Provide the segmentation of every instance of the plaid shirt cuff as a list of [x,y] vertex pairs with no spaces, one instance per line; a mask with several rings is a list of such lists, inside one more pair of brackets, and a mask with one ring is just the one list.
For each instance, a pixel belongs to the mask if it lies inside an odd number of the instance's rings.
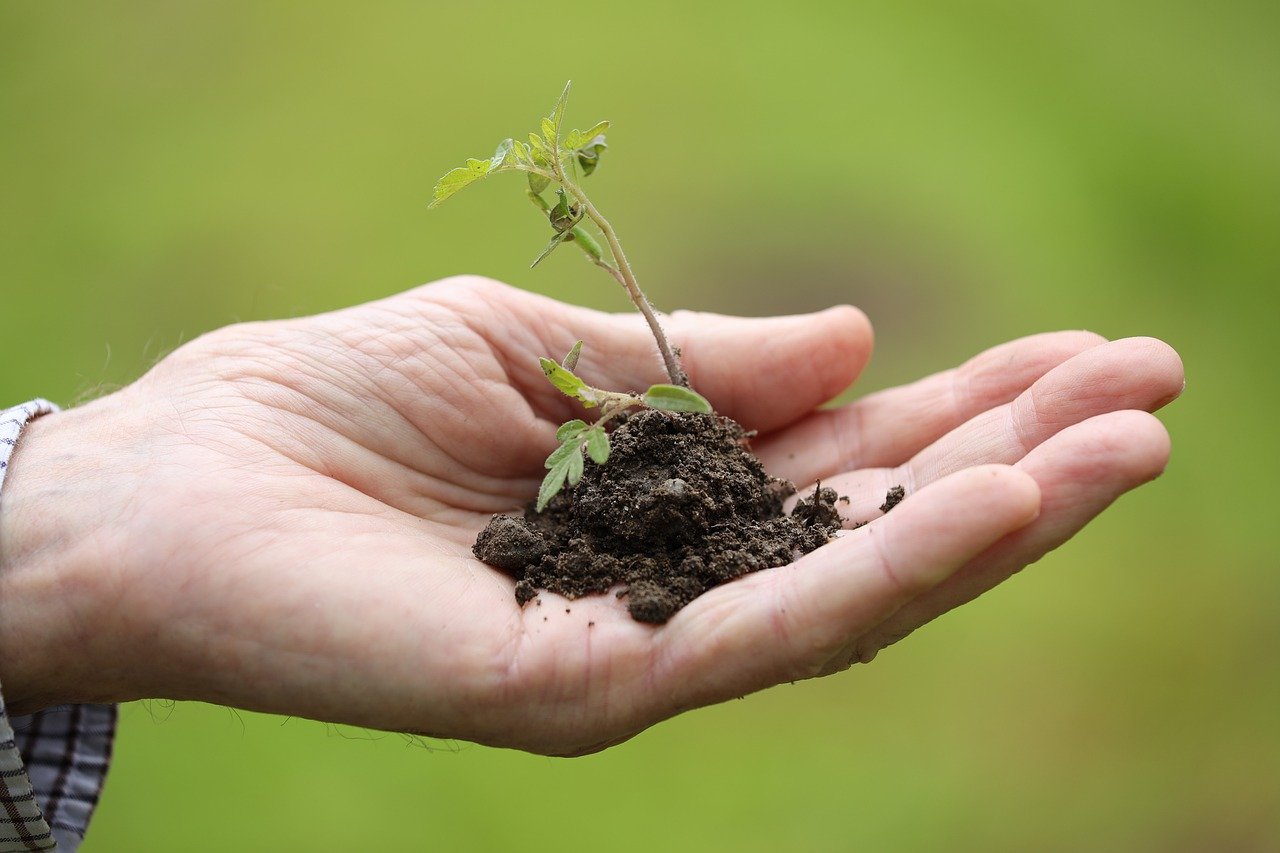
[[[82,840],[103,785],[110,760],[116,724],[115,705],[74,705],[54,707],[31,715],[9,718],[0,694],[0,853],[11,851],[75,851]],[[57,410],[45,400],[36,400],[0,413],[0,489],[21,429],[34,418]]]

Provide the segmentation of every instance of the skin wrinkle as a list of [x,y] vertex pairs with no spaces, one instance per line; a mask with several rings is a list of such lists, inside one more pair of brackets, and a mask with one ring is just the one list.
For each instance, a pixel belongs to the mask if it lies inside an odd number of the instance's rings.
[[851,404],[829,413],[821,414],[832,444],[836,448],[834,464],[830,466],[831,473],[848,470],[855,466],[863,451],[863,436],[864,423],[863,412],[861,408]]
[[[484,398],[474,393],[473,385],[488,378],[477,374],[476,367],[491,358],[487,347],[478,344],[476,332],[464,323],[459,322],[449,312],[441,311],[439,319],[430,324],[430,332],[425,341],[418,341],[421,330],[417,328],[398,328],[379,337],[379,341],[389,340],[399,346],[387,345],[388,358],[379,358],[377,353],[369,353],[394,375],[407,381],[414,390],[427,396],[441,387],[449,389],[451,397],[461,404],[473,403]],[[409,365],[428,369],[446,381],[434,386],[430,383],[412,381],[408,376],[415,371],[403,369]],[[387,397],[388,402],[402,398],[398,395],[392,394]]]
[[[247,374],[263,383],[264,387],[287,391],[287,395],[275,399],[250,397],[255,401],[300,415],[326,428],[334,434],[360,444],[350,437],[367,431],[356,418],[355,412],[369,410],[370,397],[358,389],[359,377],[349,359],[338,355],[339,351],[334,350],[334,357],[321,362],[302,356],[292,361],[292,371],[282,371],[275,362],[284,355],[296,356],[288,341],[277,341],[263,353],[244,352],[236,357],[261,367],[261,371]],[[383,431],[408,434],[411,430],[405,420],[390,406],[385,404],[376,415],[389,429]],[[295,371],[327,393],[319,395],[287,377]],[[335,369],[346,376],[349,381],[345,383],[334,382],[332,378]],[[323,397],[335,396],[336,406],[327,404]],[[246,375],[241,367],[242,373],[237,379],[242,382]],[[392,442],[390,449],[405,443]],[[326,336],[327,346],[331,346],[331,338]],[[285,398],[294,405],[283,405]],[[371,449],[376,453],[385,449]]]
[[967,412],[972,408],[972,402],[975,398],[973,394],[973,384],[972,377],[976,370],[975,365],[978,361],[978,357],[967,361],[954,373],[948,386],[950,397],[951,414],[950,418],[951,422],[963,421]]
[[[283,455],[299,467],[298,473],[316,474],[326,478],[326,482],[331,482],[335,485],[351,488],[355,493],[378,500],[376,496],[372,495],[341,479],[333,477],[330,472],[318,470],[311,464],[302,459],[291,456],[282,449],[267,444],[247,433],[241,433],[240,437],[258,444],[271,452]],[[398,515],[402,513],[409,519],[416,521],[425,516],[452,509],[444,504],[437,507],[417,508],[412,512],[403,509],[385,505],[379,500],[379,506],[389,510],[395,510]],[[261,461],[256,460],[238,459],[232,461],[246,470],[261,473]],[[360,515],[372,515],[373,506],[352,513]],[[405,473],[415,476],[423,476],[409,468]],[[278,424],[284,430],[289,431],[289,424]],[[332,507],[324,507],[331,511],[339,511]],[[283,468],[280,473],[288,473]],[[378,514],[383,514],[380,508]]]
[[[323,663],[328,656],[328,652],[320,649],[304,647],[302,648],[276,645],[269,648],[259,643],[249,645],[244,661],[255,661],[266,651],[283,654],[295,662],[290,665]],[[353,714],[351,708],[345,707],[333,712],[347,715],[347,721],[360,724],[359,714]],[[201,648],[206,641],[197,637],[193,640],[194,648]],[[259,548],[266,547],[272,544],[264,537],[255,547]],[[273,710],[269,700],[257,709],[268,711]],[[294,610],[294,614],[308,611],[308,607],[303,600],[301,610]],[[376,531],[368,531],[367,535],[380,536],[385,535]],[[227,637],[227,630],[220,633]],[[350,628],[355,623],[347,623]],[[296,636],[293,641],[298,642]],[[252,553],[252,548],[247,553]],[[245,670],[251,669],[246,666]]]
[[[545,623],[535,624],[535,631],[528,630],[531,620],[543,618],[538,611],[553,603],[550,595],[541,593],[547,597],[542,608],[525,608],[517,612],[511,623],[516,629],[503,646],[500,656],[495,658],[495,663],[500,663],[505,656],[505,666],[495,670],[491,694],[494,700],[488,705],[490,712],[500,716],[505,708],[529,704],[525,694],[532,694],[539,706],[544,703],[547,690],[543,685],[557,683],[560,670],[560,656],[552,656],[540,669],[537,665],[525,667],[525,659],[541,657],[538,632],[542,630],[553,631]],[[525,676],[526,671],[537,674],[535,681]]]
[[[803,626],[814,623],[804,618],[804,611],[794,593],[794,569],[783,567],[784,571],[777,572],[768,585],[772,598],[776,599],[776,604],[771,613],[771,624],[777,644],[782,647],[796,647],[799,643],[799,638],[804,636]],[[830,654],[829,647],[837,647],[843,642],[844,625],[832,625],[836,629],[829,639],[823,634],[813,635],[807,643],[808,651],[795,662],[786,680],[801,680],[815,677],[821,666],[821,659]]]
[[864,537],[868,539],[870,544],[869,552],[877,570],[882,574],[899,599],[908,598],[912,590],[899,578],[893,567],[893,561],[886,535],[885,528],[881,525],[868,525],[865,529]]
[[771,584],[773,606],[769,613],[769,627],[776,644],[781,647],[789,647],[795,642],[791,628],[791,623],[796,617],[796,606],[789,593],[790,589],[788,584],[780,582],[780,578],[785,576],[784,573],[777,573],[774,580]]
[[[258,374],[240,378],[239,382],[244,387],[247,379],[260,381],[263,388],[287,392],[284,396],[250,394],[249,398],[274,410],[294,415],[329,431],[329,436],[345,442],[348,451],[355,449],[365,451],[362,464],[354,461],[342,469],[317,469],[317,461],[321,455],[320,446],[333,447],[333,442],[315,443],[288,443],[296,449],[290,453],[281,441],[274,449],[313,469],[336,478],[373,497],[379,497],[382,489],[369,483],[396,482],[400,480],[392,472],[368,477],[354,475],[366,464],[392,463],[401,467],[411,480],[423,485],[416,492],[431,503],[430,507],[414,509],[415,513],[427,514],[449,505],[465,505],[478,511],[494,511],[507,507],[510,482],[491,477],[471,484],[451,483],[462,468],[462,462],[439,447],[438,452],[453,463],[438,471],[423,471],[397,458],[371,450],[364,444],[351,438],[333,424],[315,420],[312,413],[327,411],[314,396],[292,385],[281,382],[274,376]],[[279,422],[278,434],[288,436],[296,435],[296,423]],[[503,503],[477,502],[473,500],[475,492],[488,492]],[[437,445],[430,437],[413,431],[432,448],[437,450]],[[356,424],[348,418],[341,422],[349,429],[355,432]],[[396,422],[407,428],[408,423],[396,415]],[[339,392],[338,386],[325,382],[326,387]],[[303,448],[307,451],[305,458],[297,452]]]
[[696,681],[696,656],[710,653],[718,633],[713,629],[703,629],[703,636],[696,647],[680,642],[696,627],[710,623],[713,627],[721,621],[716,615],[723,600],[722,596],[709,605],[705,599],[697,600],[666,624],[658,627],[648,651],[648,665],[646,669],[644,695],[657,703],[661,695],[669,705],[677,707],[693,707],[693,701],[681,698],[691,693],[689,686]]
[[1041,415],[1036,386],[1034,386],[1008,406],[1007,430],[1014,443],[1018,459],[1039,444],[1038,435],[1039,431],[1033,426],[1044,422]]
[[[532,295],[521,293],[514,298],[495,298],[485,279],[475,279],[466,281],[468,295],[485,303],[485,312],[459,311],[467,331],[488,346],[483,355],[486,359],[495,361],[500,375],[491,378],[516,388],[523,399],[536,399],[549,386],[538,370],[537,383],[528,382],[537,365],[536,356],[530,355],[545,348],[545,341],[552,337],[551,330],[562,331],[562,327],[546,315],[525,310],[525,303]],[[486,327],[492,325],[495,316],[503,319],[496,324],[505,330],[505,335],[490,336]],[[539,394],[531,396],[535,388]],[[555,357],[550,352],[546,357]],[[547,394],[547,399],[556,399]]]

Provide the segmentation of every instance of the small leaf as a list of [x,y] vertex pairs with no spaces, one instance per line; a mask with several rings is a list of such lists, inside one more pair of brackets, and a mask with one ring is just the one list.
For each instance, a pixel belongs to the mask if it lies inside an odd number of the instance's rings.
[[575,153],[578,164],[582,168],[584,176],[588,176],[596,169],[601,155],[607,147],[604,134],[599,134],[589,140],[587,144],[578,149]]
[[535,194],[539,194],[546,190],[550,183],[550,179],[543,175],[536,174],[532,172],[527,173],[529,189]]
[[552,469],[559,465],[570,456],[574,454],[581,455],[581,442],[575,437],[565,441],[554,451],[548,456],[544,463],[545,468]]
[[557,233],[539,255],[535,259],[531,264],[530,269],[534,268],[553,252],[559,245],[572,239],[572,234],[563,234]]
[[536,133],[530,132],[529,137],[531,148],[535,151],[546,151],[546,145],[542,138]]
[[515,160],[513,139],[507,138],[500,143],[490,161],[490,170],[495,170],[502,167],[511,165]]
[[584,391],[587,387],[585,383],[570,371],[548,358],[540,357],[539,363],[544,373],[552,384],[563,393],[569,396],[581,399]]
[[[567,471],[568,481],[570,485],[576,485],[582,478],[584,471],[584,460],[581,452],[576,452],[567,458]],[[576,450],[580,449],[575,447]]]
[[572,130],[566,135],[563,141],[563,148],[572,151],[590,141],[595,137],[604,134],[610,126],[610,121],[600,121],[586,131]]
[[565,86],[552,112],[547,120],[552,124],[553,132],[549,138],[554,148],[556,138],[558,137],[560,127],[567,104],[567,101],[571,87],[571,81],[567,81]]
[[485,159],[468,158],[465,166],[452,169],[438,180],[433,193],[433,199],[429,207],[434,208],[460,190],[474,182],[492,173],[508,169],[511,165],[513,146],[512,140],[508,139],[500,143],[493,158]]
[[485,172],[478,173],[467,167],[460,167],[451,170],[439,179],[434,189],[432,201],[428,207],[434,208],[457,192],[479,179],[485,176]]
[[[551,469],[543,479],[539,492],[535,511],[541,512],[555,495],[563,488],[568,472],[568,463],[566,462]],[[581,458],[579,453],[578,458]]]
[[583,345],[583,340],[578,340],[562,360],[561,365],[567,370],[572,371],[576,368],[581,352]]
[[585,421],[579,419],[575,419],[561,425],[556,432],[556,439],[562,443],[579,436],[590,427]]
[[541,131],[543,140],[549,149],[553,148],[557,145],[555,124],[551,118],[543,118],[541,121]]
[[586,433],[587,452],[594,462],[601,465],[605,464],[610,454],[610,440],[603,427],[592,427]]
[[650,387],[643,397],[644,403],[649,407],[666,411],[708,413],[713,411],[709,403],[704,397],[688,388],[667,384],[657,384]]
[[581,134],[582,139],[589,140],[599,135],[604,135],[610,126],[609,120],[602,120]]

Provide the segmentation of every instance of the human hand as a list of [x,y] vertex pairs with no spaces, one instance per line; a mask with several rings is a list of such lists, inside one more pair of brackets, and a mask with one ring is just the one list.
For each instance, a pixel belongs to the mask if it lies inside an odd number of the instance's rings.
[[472,558],[469,546],[492,513],[513,510],[535,494],[557,424],[580,413],[535,370],[537,356],[564,351],[578,337],[589,343],[578,372],[601,387],[642,388],[660,377],[650,338],[639,317],[587,311],[480,279],[452,279],[374,303],[318,317],[230,326],[181,347],[135,384],[89,405],[34,421],[18,449],[0,507],[0,665],[9,704],[19,713],[57,702],[169,697],[567,755],[602,749],[676,713],[790,680],[838,671],[996,584],[1071,536],[1120,494],[1160,473],[1168,456],[1168,435],[1149,413],[1181,391],[1181,364],[1168,346],[1144,338],[1109,343],[1082,331],[1035,336],[998,347],[958,369],[830,411],[816,409],[855,379],[871,353],[871,329],[859,311],[843,307],[807,317],[748,320],[678,312],[666,322],[695,385],[721,412],[760,432],[754,447],[771,471],[810,491],[816,478],[852,497],[851,518],[871,520],[887,486],[902,482],[909,496],[891,513],[786,566],[751,575],[702,595],[660,628],[634,622],[612,595],[567,601],[543,592],[543,606],[516,607],[512,579]]

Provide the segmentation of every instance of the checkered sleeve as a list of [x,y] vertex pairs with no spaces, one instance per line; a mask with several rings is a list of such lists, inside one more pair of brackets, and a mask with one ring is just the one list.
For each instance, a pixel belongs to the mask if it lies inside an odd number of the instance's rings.
[[[56,707],[25,716],[9,718],[0,691],[0,853],[11,851],[74,851],[80,845],[103,785],[110,760],[116,724],[115,705],[73,705]],[[39,399],[0,413],[0,490],[21,429],[33,418],[57,410],[50,402]]]

